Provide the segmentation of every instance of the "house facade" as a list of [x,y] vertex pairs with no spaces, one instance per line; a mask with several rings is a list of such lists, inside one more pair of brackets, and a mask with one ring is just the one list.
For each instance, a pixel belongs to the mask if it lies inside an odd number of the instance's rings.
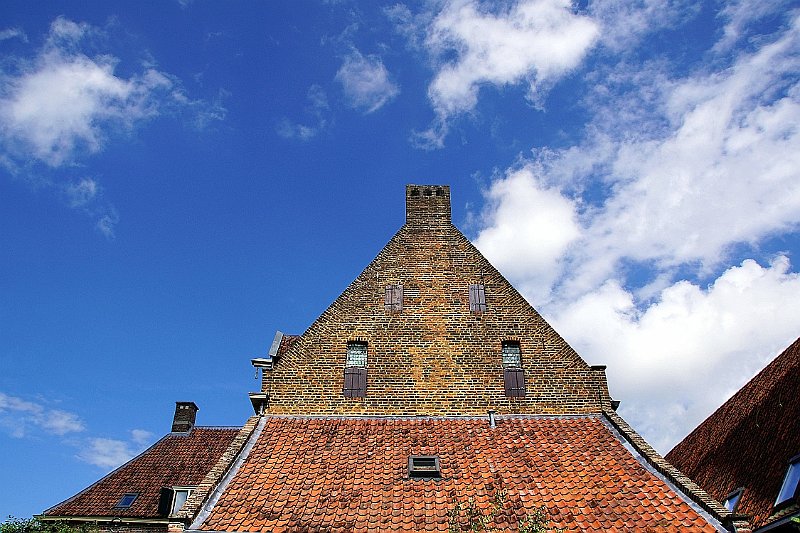
[[523,530],[535,523],[572,531],[748,531],[748,525],[657,454],[617,413],[606,383],[605,366],[589,366],[514,288],[452,224],[449,186],[408,184],[405,191],[406,221],[381,252],[302,335],[276,335],[268,357],[252,360],[262,375],[260,391],[249,394],[256,414],[241,428],[225,455],[168,518],[169,529],[211,532],[279,531],[460,531],[482,524],[503,530]]

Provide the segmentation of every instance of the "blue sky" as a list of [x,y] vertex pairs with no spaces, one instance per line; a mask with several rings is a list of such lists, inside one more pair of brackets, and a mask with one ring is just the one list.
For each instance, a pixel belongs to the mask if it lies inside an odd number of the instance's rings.
[[800,238],[800,11],[796,2],[647,0],[381,3],[371,2],[37,2],[7,0],[0,7],[0,431],[1,515],[31,516],[75,493],[168,432],[175,400],[196,401],[199,424],[240,425],[251,411],[246,392],[258,389],[249,360],[265,354],[276,330],[299,334],[343,290],[403,223],[405,183],[447,183],[452,189],[454,221],[590,364],[606,364],[612,395],[622,401],[621,414],[663,454],[800,334]]

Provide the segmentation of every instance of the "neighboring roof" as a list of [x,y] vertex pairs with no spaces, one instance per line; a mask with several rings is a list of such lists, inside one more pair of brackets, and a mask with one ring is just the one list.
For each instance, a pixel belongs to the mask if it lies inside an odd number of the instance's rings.
[[277,354],[279,357],[286,353],[291,346],[300,338],[300,335],[290,335],[284,334],[281,340],[280,346],[279,346]]
[[[513,528],[538,506],[546,506],[554,527],[594,531],[668,530],[716,531],[719,524],[688,501],[628,449],[611,425],[600,415],[555,417],[529,416],[498,416],[496,427],[490,427],[487,417],[329,417],[279,416],[265,417],[257,442],[204,521],[191,527],[205,531],[426,531],[448,531],[448,512],[457,500],[465,506],[471,497],[480,506],[487,509],[496,490],[503,489],[509,493],[501,512],[496,516],[495,525],[502,529]],[[438,455],[441,467],[441,479],[413,479],[408,476],[408,456],[412,455]]]
[[736,512],[751,515],[753,527],[759,527],[776,519],[770,517],[790,459],[800,452],[800,402],[797,395],[800,390],[800,339],[798,339],[668,453],[666,459],[694,480],[720,501],[737,488],[745,487]]
[[[141,454],[73,497],[45,511],[43,516],[110,517],[153,518],[158,517],[158,507],[161,488],[165,486],[197,486],[217,462],[239,432],[239,428],[196,427],[189,433],[169,433]],[[125,493],[140,494],[128,509],[114,508]]]

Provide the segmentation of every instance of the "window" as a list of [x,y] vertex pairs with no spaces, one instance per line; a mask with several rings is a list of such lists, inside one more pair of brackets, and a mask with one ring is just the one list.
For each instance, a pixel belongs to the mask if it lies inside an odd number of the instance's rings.
[[385,286],[385,310],[391,312],[401,312],[403,305],[403,285],[399,284]]
[[787,472],[777,498],[775,504],[776,507],[786,503],[797,499],[800,492],[800,454],[791,459]]
[[159,503],[159,514],[168,516],[178,513],[194,490],[194,487],[185,487],[178,486],[174,487],[162,487]]
[[735,512],[744,490],[743,488],[738,488],[732,492],[727,496],[723,502],[723,506],[727,508],[731,513]]
[[469,288],[469,292],[470,312],[485,312],[486,310],[485,288],[483,284],[470,284]]
[[409,472],[409,476],[418,478],[427,477],[440,477],[441,473],[440,464],[438,456],[410,456],[408,464]]
[[138,498],[138,493],[125,493],[120,499],[118,503],[113,508],[129,508],[134,502]]
[[507,341],[502,343],[502,361],[504,372],[504,377],[505,395],[508,397],[524,397],[526,393],[524,370],[521,363],[521,352],[519,342],[513,341]]
[[367,369],[367,343],[363,342],[347,342],[347,351],[346,366],[344,370],[344,378],[343,393],[345,397],[364,397],[366,393]]

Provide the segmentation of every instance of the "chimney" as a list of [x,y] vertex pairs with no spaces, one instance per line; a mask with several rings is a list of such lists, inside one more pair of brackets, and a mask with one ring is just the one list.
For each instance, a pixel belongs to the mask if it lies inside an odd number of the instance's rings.
[[427,226],[445,224],[449,224],[451,220],[450,189],[448,185],[406,185],[406,224],[413,226]]
[[171,431],[179,433],[187,433],[191,431],[194,426],[196,418],[196,414],[199,409],[194,402],[176,402],[175,412]]

